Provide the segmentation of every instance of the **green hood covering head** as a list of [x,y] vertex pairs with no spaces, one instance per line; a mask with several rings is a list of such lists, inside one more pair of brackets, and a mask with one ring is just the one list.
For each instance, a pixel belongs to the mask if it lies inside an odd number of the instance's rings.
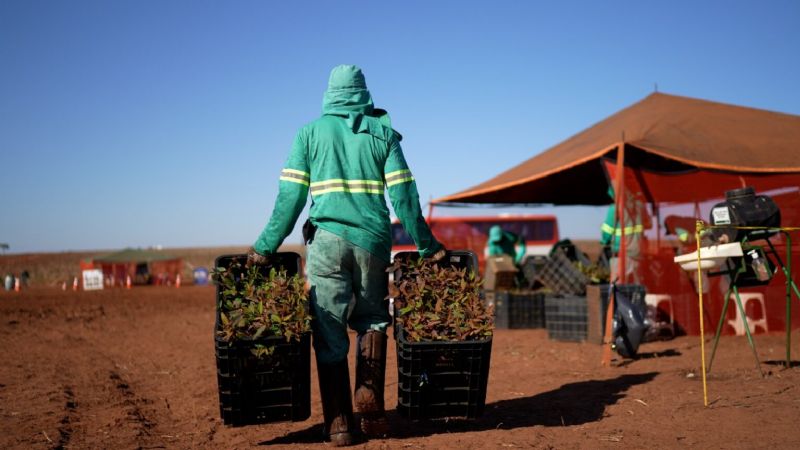
[[382,139],[391,134],[399,140],[403,140],[401,134],[392,129],[390,116],[385,110],[374,107],[373,100],[367,87],[364,75],[360,68],[354,65],[339,65],[332,70],[329,79],[328,88],[325,93],[323,101],[323,115],[330,115],[343,117],[354,133],[368,133]]
[[492,243],[496,243],[502,240],[503,238],[503,231],[500,226],[496,225],[494,225],[489,229],[489,234],[488,241]]
[[327,90],[324,95],[323,104],[323,114],[330,115],[344,116],[371,115],[374,108],[372,98],[366,84],[365,78],[360,68],[354,65],[339,65],[331,71]]

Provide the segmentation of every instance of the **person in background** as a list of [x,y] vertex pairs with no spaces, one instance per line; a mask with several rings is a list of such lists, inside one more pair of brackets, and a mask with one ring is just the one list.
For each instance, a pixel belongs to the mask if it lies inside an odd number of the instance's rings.
[[[445,249],[432,235],[422,215],[416,185],[400,146],[401,135],[393,129],[387,111],[375,109],[361,69],[352,65],[339,65],[331,71],[327,90],[324,95],[322,116],[299,130],[280,176],[278,196],[270,219],[248,254],[249,264],[265,264],[292,230],[310,194],[312,201],[304,234],[307,244],[307,266],[313,319],[312,329],[324,419],[324,432],[334,446],[352,445],[356,439],[347,358],[349,348],[348,325],[357,332],[355,404],[360,414],[361,431],[368,435],[381,435],[389,432],[384,410],[385,363],[387,338],[386,330],[390,322],[387,299],[388,279],[386,273],[391,251],[390,218],[384,195],[387,190],[395,213],[416,244],[421,256],[437,260],[445,257]],[[354,296],[355,300],[351,310],[348,305]]]
[[[641,280],[640,265],[644,240],[644,231],[651,226],[644,202],[633,193],[626,191],[624,217],[625,222],[624,227],[619,226],[616,216],[616,207],[613,187],[608,187],[608,194],[612,202],[607,211],[606,219],[601,226],[601,237],[600,242],[606,253],[612,255],[609,259],[610,279],[619,283],[633,282],[638,284]],[[619,277],[619,260],[620,242],[624,233],[626,242],[625,277]]]
[[494,256],[507,255],[513,258],[515,264],[519,265],[524,257],[526,250],[526,244],[524,239],[520,236],[512,232],[504,230],[498,225],[493,225],[490,229],[487,243],[488,247],[488,256]]

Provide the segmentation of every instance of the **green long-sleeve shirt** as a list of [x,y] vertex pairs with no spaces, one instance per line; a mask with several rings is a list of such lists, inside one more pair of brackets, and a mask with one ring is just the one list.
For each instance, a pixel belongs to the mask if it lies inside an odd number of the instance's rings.
[[338,66],[331,75],[331,80],[323,102],[323,116],[302,128],[297,134],[288,159],[280,176],[279,193],[271,218],[253,246],[258,253],[274,253],[293,228],[310,192],[312,200],[310,218],[312,223],[388,261],[391,250],[390,220],[384,194],[387,190],[395,213],[424,257],[434,253],[442,246],[432,235],[422,215],[416,184],[406,162],[400,145],[401,135],[392,129],[388,114],[384,111],[373,108],[372,100],[360,71],[352,66]]

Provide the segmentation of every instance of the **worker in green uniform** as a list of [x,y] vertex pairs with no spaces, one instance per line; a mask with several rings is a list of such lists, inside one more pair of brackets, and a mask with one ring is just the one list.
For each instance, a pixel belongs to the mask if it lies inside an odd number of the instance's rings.
[[503,229],[498,225],[494,225],[490,228],[487,243],[489,256],[496,256],[507,255],[512,257],[516,265],[520,264],[526,252],[526,244],[524,239],[520,236],[512,232]]
[[[608,208],[606,218],[601,227],[601,245],[610,249],[609,267],[612,280],[618,279],[619,284],[629,282],[638,283],[642,280],[640,263],[643,249],[645,244],[644,231],[650,227],[650,219],[643,201],[633,192],[626,191],[625,200],[624,219],[625,223],[624,227],[619,226],[616,215],[616,206],[614,202]],[[624,233],[626,242],[625,276],[620,277],[618,273],[618,260],[621,240]],[[613,187],[609,187],[608,194],[611,200],[615,200]]]
[[[356,361],[355,405],[360,415],[360,429],[367,435],[385,434],[388,430],[384,409],[384,391],[387,327],[390,322],[387,299],[388,280],[385,270],[389,264],[391,247],[390,218],[384,195],[387,190],[395,213],[416,244],[421,256],[437,260],[445,257],[445,249],[432,235],[422,215],[416,185],[400,147],[401,135],[393,129],[387,111],[375,109],[361,69],[352,65],[339,65],[332,70],[323,101],[322,116],[301,129],[297,134],[288,159],[280,175],[279,192],[271,218],[248,254],[250,263],[264,263],[292,230],[310,192],[312,200],[309,216],[312,231],[307,239],[307,268],[313,316],[312,327],[326,434],[335,446],[352,445],[356,438],[347,359],[349,344],[347,325],[358,333]],[[354,306],[348,306],[354,296]]]

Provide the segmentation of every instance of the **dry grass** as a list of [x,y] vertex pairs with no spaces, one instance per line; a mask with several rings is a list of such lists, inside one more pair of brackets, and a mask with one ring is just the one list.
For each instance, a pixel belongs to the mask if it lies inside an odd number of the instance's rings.
[[[69,281],[80,274],[79,261],[88,261],[92,259],[113,252],[109,250],[97,250],[99,251],[42,253],[0,255],[0,278],[9,272],[18,275],[25,269],[30,273],[30,286],[57,286],[63,281]],[[214,260],[221,255],[243,253],[247,251],[248,246],[225,246],[221,247],[173,248],[164,248],[163,253],[182,258],[184,262],[184,268],[182,274],[184,280],[192,280],[192,270],[196,267],[213,268]],[[590,240],[573,240],[574,244],[583,251],[587,253],[591,260],[596,260],[600,250],[599,242]],[[293,251],[305,256],[305,246],[298,244],[290,244],[281,246],[281,251]]]
[[[96,251],[20,254],[0,255],[0,276],[4,277],[8,273],[12,273],[18,276],[26,269],[30,275],[30,285],[35,287],[50,286],[58,286],[61,282],[71,280],[80,274],[80,263],[113,252],[106,250]],[[189,248],[167,248],[163,249],[164,254],[182,258],[184,262],[182,276],[184,280],[192,280],[192,270],[197,267],[212,268],[216,258],[221,255],[243,253],[247,251],[248,246],[227,246],[223,247]],[[293,251],[305,255],[305,248],[301,245],[283,245],[280,251]]]

